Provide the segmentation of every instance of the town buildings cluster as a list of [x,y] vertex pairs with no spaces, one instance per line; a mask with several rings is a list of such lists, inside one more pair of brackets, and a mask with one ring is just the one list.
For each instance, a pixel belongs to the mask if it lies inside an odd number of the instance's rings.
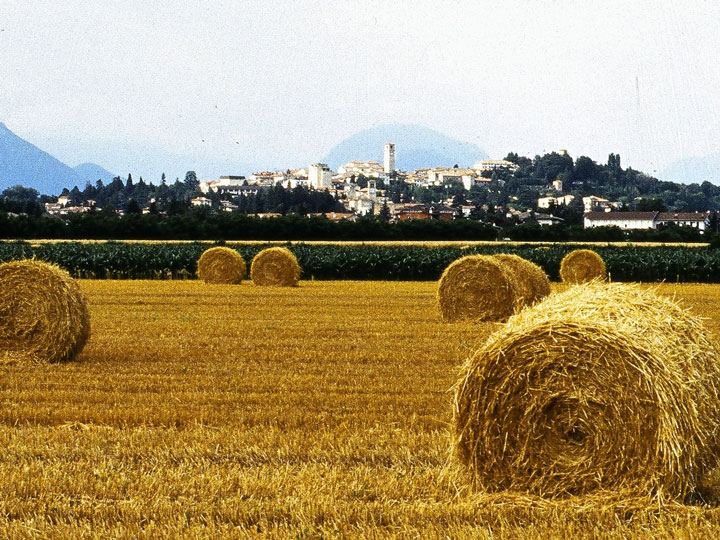
[[[314,163],[303,169],[290,169],[283,171],[257,171],[248,176],[230,175],[200,181],[197,186],[200,194],[189,201],[194,207],[213,206],[224,212],[237,212],[242,197],[256,196],[262,191],[278,186],[288,189],[302,188],[327,192],[345,207],[345,212],[333,212],[322,214],[332,220],[349,219],[383,213],[391,221],[422,219],[450,220],[459,217],[472,217],[476,207],[471,204],[453,204],[452,198],[431,204],[410,200],[393,201],[384,188],[389,181],[399,181],[414,187],[444,186],[453,183],[468,191],[478,186],[489,188],[495,172],[515,173],[519,166],[512,161],[491,159],[478,161],[468,168],[452,167],[423,168],[411,171],[396,170],[396,151],[394,143],[388,142],[383,147],[383,163],[371,160],[351,160],[334,171],[325,163]],[[621,203],[591,195],[582,197],[584,227],[616,226],[622,229],[654,229],[661,225],[673,224],[694,227],[703,233],[708,225],[710,212],[681,213],[621,211]],[[488,208],[486,204],[479,210],[505,213],[507,218],[519,223],[534,221],[542,226],[562,223],[563,219],[555,215],[557,209],[575,204],[575,196],[564,191],[563,181],[559,178],[551,181],[542,197],[537,198],[536,208],[523,210],[510,206]],[[87,200],[82,206],[71,206],[69,196],[60,196],[56,202],[45,204],[47,214],[59,216],[92,210],[96,206],[94,200]],[[255,214],[269,218],[278,214]],[[148,213],[150,208],[143,208],[142,213]]]
[[413,201],[393,202],[385,190],[377,187],[381,180],[383,184],[392,180],[400,180],[414,187],[441,186],[452,181],[457,181],[468,191],[478,185],[490,185],[491,179],[487,173],[502,169],[512,172],[518,168],[515,163],[504,160],[483,160],[475,163],[471,168],[445,167],[425,168],[407,172],[397,170],[395,164],[395,143],[385,143],[383,150],[383,164],[373,160],[352,160],[332,171],[326,163],[315,163],[304,169],[287,170],[283,172],[257,172],[247,176],[222,176],[218,179],[203,180],[198,184],[202,195],[193,199],[192,204],[198,206],[208,206],[212,204],[211,194],[221,195],[221,208],[232,212],[234,205],[229,201],[236,196],[254,195],[260,190],[279,185],[291,189],[301,186],[316,190],[326,190],[346,207],[347,213],[336,213],[336,219],[352,219],[358,216],[377,215],[386,207],[391,220],[425,219],[436,219],[449,220],[459,216],[468,217],[474,206],[465,204],[459,208],[450,207],[450,200],[435,204],[424,204]]

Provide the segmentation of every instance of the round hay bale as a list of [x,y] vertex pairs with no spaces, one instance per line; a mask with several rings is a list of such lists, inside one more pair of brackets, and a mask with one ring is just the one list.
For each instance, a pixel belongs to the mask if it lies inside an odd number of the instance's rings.
[[591,283],[571,287],[510,318],[465,364],[455,387],[453,445],[454,453],[465,466],[475,486],[486,491],[523,491],[546,497],[579,495],[606,490],[630,492],[645,496],[684,498],[695,490],[700,478],[718,464],[717,444],[720,374],[720,353],[699,320],[668,299],[633,285]]
[[595,279],[606,280],[606,268],[603,260],[595,251],[584,249],[579,249],[571,252],[562,259],[559,272],[562,282],[570,284],[584,283]]
[[65,271],[56,266],[35,260],[23,260],[0,264],[0,358],[4,361],[25,360],[49,362],[59,362],[72,360],[80,353],[90,333],[90,320],[86,297],[74,279]]
[[301,269],[294,254],[288,248],[278,247],[272,247],[260,251],[253,259],[251,265],[250,276],[254,284],[261,286],[297,286],[301,273]]
[[519,301],[519,286],[513,272],[506,264],[491,256],[481,255],[469,255],[456,260],[446,268],[439,281],[437,296],[439,307],[444,321],[453,321],[465,319],[484,321],[504,321],[513,313]]
[[225,247],[213,247],[203,252],[197,262],[197,277],[203,280],[207,283],[222,284],[240,284],[246,275],[246,265],[244,260],[240,254],[235,250]]
[[544,270],[534,263],[517,255],[511,254],[499,254],[494,257],[509,266],[514,274],[519,286],[519,305],[524,306],[532,305],[550,294],[550,284],[549,279]]

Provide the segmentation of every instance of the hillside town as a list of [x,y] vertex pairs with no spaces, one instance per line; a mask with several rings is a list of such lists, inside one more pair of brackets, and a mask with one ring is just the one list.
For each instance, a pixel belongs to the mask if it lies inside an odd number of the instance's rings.
[[[580,168],[598,169],[598,165],[583,156],[574,163],[564,150],[546,155],[533,161],[511,154],[504,159],[486,159],[475,162],[471,167],[437,167],[403,171],[396,168],[396,148],[394,142],[384,144],[382,163],[372,160],[350,160],[333,171],[326,163],[313,163],[306,168],[255,172],[248,175],[227,175],[199,181],[191,171],[183,182],[176,181],[175,187],[182,186],[186,205],[193,209],[246,214],[267,219],[293,213],[322,216],[333,221],[373,217],[387,221],[472,219],[500,225],[535,224],[542,227],[567,224],[590,228],[614,226],[624,230],[650,230],[672,225],[693,228],[702,233],[709,228],[713,213],[709,207],[683,208],[677,211],[667,208],[661,199],[642,196],[613,200],[588,192],[590,173],[577,173]],[[47,215],[57,217],[102,210],[88,186],[83,193],[76,187],[44,205]],[[146,214],[166,212],[158,204],[155,196],[131,198],[111,209],[120,216],[130,212]],[[301,203],[297,209],[277,202],[285,191],[313,196],[323,203]],[[638,184],[652,180],[636,171],[619,169],[619,156],[611,155],[609,161],[625,174],[634,173]],[[133,186],[130,176],[127,182],[115,178],[119,190],[138,189],[143,183]],[[523,167],[533,166],[531,180],[516,181]],[[569,162],[573,167],[575,182],[569,182]],[[544,178],[538,178],[537,169],[548,168]],[[598,191],[608,193],[607,186],[597,183]]]

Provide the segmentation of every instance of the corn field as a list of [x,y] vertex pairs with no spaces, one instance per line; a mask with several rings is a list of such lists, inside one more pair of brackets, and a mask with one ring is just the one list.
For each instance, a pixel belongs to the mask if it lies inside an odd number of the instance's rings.
[[[418,281],[437,280],[449,263],[463,255],[509,253],[516,254],[541,266],[553,280],[558,280],[560,262],[567,253],[580,247],[588,247],[598,252],[605,261],[611,279],[617,281],[720,283],[720,250],[705,247],[622,245],[603,245],[595,246],[560,244],[543,245],[490,243],[422,245],[368,244],[321,244],[297,243],[288,245],[303,269],[303,280],[391,280]],[[178,243],[100,243],[54,242],[35,244],[20,242],[1,242],[0,247],[0,261],[33,257],[60,265],[76,277],[98,279],[190,279],[195,277],[196,262],[202,252],[213,244],[192,242]],[[266,243],[234,243],[228,245],[238,251],[248,263],[262,249],[272,244]]]

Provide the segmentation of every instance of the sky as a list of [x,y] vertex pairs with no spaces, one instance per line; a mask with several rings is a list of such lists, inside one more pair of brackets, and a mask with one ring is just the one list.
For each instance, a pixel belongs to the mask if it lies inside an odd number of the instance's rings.
[[[287,169],[316,163],[347,136],[380,124],[415,123],[477,145],[497,159],[512,151],[529,157],[559,149],[605,162],[609,153],[620,153],[623,164],[656,175],[677,160],[720,154],[720,31],[720,2],[566,1],[320,1],[68,0],[58,1],[0,0],[0,119],[9,129],[72,166],[85,162],[97,163],[114,173],[157,181],[163,171],[172,179],[194,168],[202,179],[224,174],[249,174],[255,169]],[[403,141],[394,141],[399,154]]]

